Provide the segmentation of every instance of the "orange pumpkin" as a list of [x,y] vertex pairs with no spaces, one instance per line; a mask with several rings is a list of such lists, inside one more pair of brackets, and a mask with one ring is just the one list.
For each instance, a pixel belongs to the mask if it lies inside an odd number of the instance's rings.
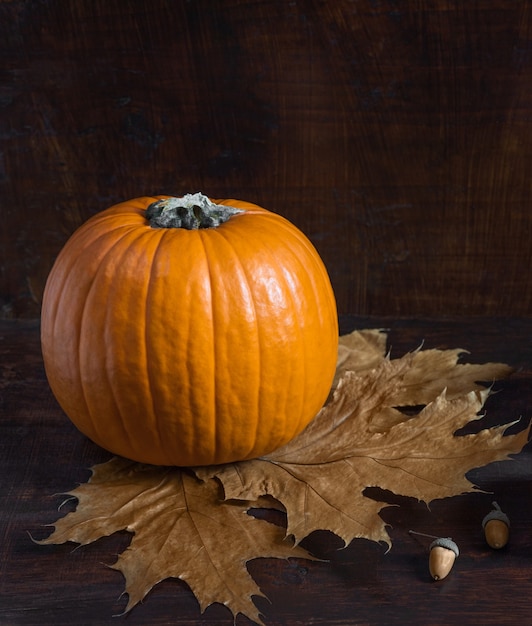
[[144,197],[121,203],[92,217],[74,233],[60,253],[47,280],[43,299],[41,334],[44,362],[51,389],[66,414],[85,435],[112,453],[149,464],[186,466],[216,464],[258,457],[288,442],[312,420],[327,398],[334,375],[337,355],[338,331],[335,299],[325,267],[310,241],[286,219],[253,204],[235,200],[211,201],[201,194],[189,194],[180,200],[166,196]]

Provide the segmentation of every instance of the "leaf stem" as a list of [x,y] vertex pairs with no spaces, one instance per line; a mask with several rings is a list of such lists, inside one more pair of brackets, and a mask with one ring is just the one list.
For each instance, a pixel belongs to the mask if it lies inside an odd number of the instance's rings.
[[428,534],[419,532],[413,530],[409,530],[408,533],[411,534],[425,537],[434,539],[438,539],[438,537],[433,535]]

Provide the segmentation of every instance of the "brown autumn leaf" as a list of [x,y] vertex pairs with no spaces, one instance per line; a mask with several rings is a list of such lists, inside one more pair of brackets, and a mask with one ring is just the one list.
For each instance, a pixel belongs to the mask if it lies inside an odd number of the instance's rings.
[[[196,473],[203,478],[215,476],[221,481],[227,498],[250,500],[268,494],[282,503],[288,515],[287,531],[298,542],[315,530],[331,530],[347,543],[358,536],[391,545],[384,523],[377,513],[387,504],[365,497],[363,492],[365,488],[374,486],[426,502],[472,491],[475,487],[464,477],[469,470],[500,460],[520,451],[527,441],[529,428],[514,436],[503,436],[507,426],[483,430],[474,435],[454,436],[457,430],[476,419],[490,391],[475,381],[491,381],[508,375],[512,371],[507,365],[492,363],[478,365],[457,363],[461,350],[429,350],[410,353],[398,359],[375,358],[376,367],[363,367],[360,372],[345,371],[332,398],[303,433],[283,447],[260,459],[213,468],[197,468]],[[414,417],[404,408],[424,406]]]
[[358,372],[376,367],[386,357],[386,348],[387,336],[385,332],[379,329],[370,329],[366,330],[355,331],[349,334],[340,336],[339,341],[337,363],[335,375],[332,388],[336,388],[340,379],[346,371],[356,371]]
[[[179,469],[142,465],[117,458],[93,468],[91,479],[68,494],[78,500],[77,509],[57,521],[53,533],[40,543],[52,544],[72,541],[83,545],[123,529],[134,533],[132,541],[113,567],[124,574],[129,599],[125,612],[139,602],[159,580],[177,576],[188,583],[203,609],[214,602],[225,603],[236,617],[239,612],[258,623],[262,623],[251,596],[262,595],[244,566],[248,560],[259,557],[311,557],[296,544],[314,530],[330,530],[348,543],[356,536],[391,544],[379,511],[388,504],[364,496],[365,487],[375,486],[427,502],[474,490],[464,475],[470,470],[518,453],[527,441],[530,427],[515,435],[505,435],[506,426],[486,429],[472,435],[458,436],[454,432],[478,417],[490,390],[477,381],[491,382],[508,375],[511,370],[507,365],[492,363],[478,365],[457,363],[462,350],[418,350],[395,360],[386,355],[386,333],[377,329],[341,336],[336,375],[330,400],[303,433],[274,453],[255,460],[215,467],[194,468],[195,475]],[[244,514],[256,506],[271,506],[271,502],[288,515],[286,530]],[[296,543],[282,540],[291,534]]]
[[201,611],[214,602],[224,603],[235,615],[241,613],[258,623],[263,623],[250,597],[263,595],[247,571],[246,562],[257,557],[298,558],[313,558],[306,551],[285,538],[282,528],[246,514],[249,507],[238,503],[220,503],[220,484],[212,480],[202,482],[188,472],[175,468],[143,465],[118,457],[93,468],[90,480],[67,494],[78,500],[77,509],[57,521],[53,533],[38,544],[58,544],[70,541],[84,545],[123,529],[134,533],[131,543],[112,567],[124,575],[128,602],[125,612],[141,601],[154,585],[168,577],[180,578],[188,584],[198,599]]

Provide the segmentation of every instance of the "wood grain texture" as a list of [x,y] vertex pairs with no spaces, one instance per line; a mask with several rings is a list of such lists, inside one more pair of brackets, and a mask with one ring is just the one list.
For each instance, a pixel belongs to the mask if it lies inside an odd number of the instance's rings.
[[[501,462],[471,472],[469,478],[483,491],[431,503],[430,511],[424,504],[372,489],[367,494],[394,505],[382,510],[393,544],[388,553],[385,546],[359,539],[341,551],[341,541],[329,532],[315,532],[303,544],[315,554],[330,561],[325,563],[299,560],[256,559],[247,566],[269,601],[256,599],[267,626],[353,626],[363,624],[375,626],[426,626],[431,623],[440,626],[519,626],[530,623],[532,548],[532,450],[529,445],[513,461]],[[234,622],[228,610],[220,605],[210,606],[202,616],[193,594],[182,581],[172,580],[161,581],[125,619],[115,617],[126,605],[121,574],[108,568],[131,541],[128,533],[118,533],[76,550],[74,545],[37,546],[27,533],[39,540],[51,532],[46,526],[75,506],[70,502],[57,511],[64,498],[60,494],[89,479],[89,467],[111,457],[78,433],[58,407],[46,382],[40,351],[37,321],[0,321],[0,625],[35,626],[43,624],[97,626],[116,624],[163,626],[231,626]],[[514,376],[496,383],[497,392],[488,399],[483,427],[524,418],[518,429],[527,425],[532,413],[532,320],[487,318],[480,319],[408,320],[350,316],[341,318],[342,333],[358,328],[388,328],[392,357],[417,348],[424,340],[424,348],[468,348],[471,362],[503,361],[517,368]],[[435,584],[428,574],[427,541],[407,534],[409,529],[441,536],[452,536],[462,551],[449,577]],[[481,522],[495,498],[511,520],[511,539],[505,550],[492,551],[483,540]],[[252,626],[242,615],[236,619],[237,626]]]
[[528,315],[532,314],[531,228],[532,3],[507,0],[470,1],[304,0],[285,2],[230,0],[168,1],[106,0],[12,0],[0,2],[0,197],[3,225],[0,236],[0,304],[2,317],[37,317],[45,278],[58,251],[71,232],[89,216],[118,201],[146,194],[200,191],[216,197],[240,197],[280,213],[300,227],[316,245],[329,270],[341,313],[400,315]]

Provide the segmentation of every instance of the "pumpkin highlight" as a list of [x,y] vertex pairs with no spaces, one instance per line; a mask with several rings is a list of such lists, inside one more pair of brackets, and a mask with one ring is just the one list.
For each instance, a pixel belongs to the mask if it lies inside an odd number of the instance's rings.
[[[168,196],[138,198],[117,205],[92,217],[74,233],[58,256],[48,278],[43,298],[41,328],[42,351],[49,384],[61,407],[81,432],[110,452],[142,463],[184,466],[217,464],[259,457],[287,443],[311,421],[326,400],[335,373],[338,339],[336,304],[327,271],[310,241],[285,218],[250,203],[234,200],[211,201],[200,194],[185,197],[183,203],[197,226],[162,226],[148,221],[168,208],[183,213]],[[201,203],[230,210],[216,225],[211,225],[198,208]]]

